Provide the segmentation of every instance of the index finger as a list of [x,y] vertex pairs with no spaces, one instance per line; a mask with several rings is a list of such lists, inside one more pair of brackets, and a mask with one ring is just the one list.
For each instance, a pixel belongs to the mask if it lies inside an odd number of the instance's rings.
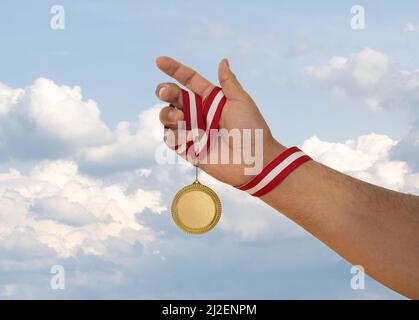
[[215,86],[209,81],[197,72],[191,68],[169,57],[162,56],[157,58],[156,63],[157,67],[162,71],[171,77],[175,79],[180,83],[195,93],[205,98],[212,90]]

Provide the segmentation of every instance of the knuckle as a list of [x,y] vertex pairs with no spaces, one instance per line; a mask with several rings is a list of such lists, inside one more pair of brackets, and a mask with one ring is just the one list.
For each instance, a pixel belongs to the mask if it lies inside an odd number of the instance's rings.
[[184,80],[185,86],[189,86],[192,82],[195,76],[197,75],[196,71],[192,71]]
[[164,108],[162,108],[159,113],[159,118],[162,123],[165,116],[165,114],[166,110],[165,112],[166,107]]

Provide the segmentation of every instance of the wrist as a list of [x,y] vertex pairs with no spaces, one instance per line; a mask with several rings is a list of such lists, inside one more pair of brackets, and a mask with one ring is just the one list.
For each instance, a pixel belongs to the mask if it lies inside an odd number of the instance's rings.
[[[287,148],[281,144],[276,140],[272,136],[272,138],[266,140],[263,146],[262,159],[256,159],[254,165],[256,169],[257,166],[258,171],[253,174],[246,174],[246,166],[243,166],[242,173],[240,177],[234,185],[235,186],[243,185],[248,182],[252,179],[265,167],[282,152]],[[258,167],[255,163],[259,163]]]
[[263,164],[262,168],[263,168],[267,165],[276,157],[287,148],[281,144],[276,140],[273,138],[271,138],[264,144],[263,149]]
[[[245,191],[251,195],[257,197],[261,197],[269,193],[285,180],[289,175],[308,161],[313,159],[302,151],[302,150],[295,146],[293,146],[282,151],[277,154],[273,152],[267,154],[272,155],[277,155],[267,164],[263,168],[259,173],[259,167],[255,170],[251,170],[257,175],[246,183],[235,187],[240,190]],[[279,150],[284,147],[275,143],[271,147],[268,146],[269,150]],[[258,166],[262,165],[260,162]]]

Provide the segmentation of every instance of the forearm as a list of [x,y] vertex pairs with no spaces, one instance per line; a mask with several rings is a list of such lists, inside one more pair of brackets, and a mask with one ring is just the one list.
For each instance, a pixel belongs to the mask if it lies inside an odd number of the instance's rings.
[[[419,266],[419,197],[405,195],[380,188],[349,177],[313,161],[308,161],[294,171],[278,186],[261,199],[299,224],[352,263],[362,265],[369,274],[378,280],[405,295],[419,298],[419,277],[416,273]],[[271,138],[270,131],[257,106],[251,98],[244,90],[231,70],[227,60],[223,59],[219,64],[218,77],[226,100],[219,126],[227,130],[251,128],[263,129],[265,146],[264,151],[264,166],[285,148]],[[212,83],[192,69],[168,57],[159,57],[156,62],[159,68],[201,97],[206,97],[216,88]],[[172,105],[161,109],[160,119],[165,127],[176,129],[179,121],[184,120],[184,103],[180,89],[175,83],[163,83],[158,86],[156,91],[160,99]],[[234,186],[241,185],[249,180],[243,169],[244,164],[227,164],[221,163],[216,165],[199,163],[200,167],[213,177]],[[228,148],[233,149],[229,138],[223,141]]]
[[[309,161],[296,170],[271,192],[262,197],[262,200],[300,225],[353,264],[358,264],[364,267],[367,273],[379,281],[404,295],[414,298],[419,298],[419,276],[417,272],[419,268],[419,197],[403,194],[372,185],[350,177],[314,161]],[[275,143],[270,152],[274,155],[282,151],[282,146]]]

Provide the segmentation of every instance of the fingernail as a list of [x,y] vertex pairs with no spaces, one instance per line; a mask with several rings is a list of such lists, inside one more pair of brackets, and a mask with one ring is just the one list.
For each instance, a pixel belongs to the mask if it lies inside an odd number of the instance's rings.
[[229,60],[226,58],[223,59],[225,60],[228,67],[230,68]]
[[164,87],[164,86],[160,88],[158,92],[159,97],[162,97],[162,93],[168,88],[166,87]]
[[170,111],[169,110],[168,115],[169,120],[174,121],[175,119],[175,111]]

